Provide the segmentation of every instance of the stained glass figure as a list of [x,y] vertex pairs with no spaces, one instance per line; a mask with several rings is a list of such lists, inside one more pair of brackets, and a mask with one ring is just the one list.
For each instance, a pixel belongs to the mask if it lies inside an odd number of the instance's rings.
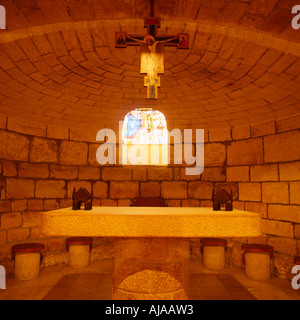
[[123,142],[126,144],[168,144],[168,134],[166,121],[164,115],[160,112],[151,108],[140,108],[132,111],[127,114],[124,121],[123,130]]

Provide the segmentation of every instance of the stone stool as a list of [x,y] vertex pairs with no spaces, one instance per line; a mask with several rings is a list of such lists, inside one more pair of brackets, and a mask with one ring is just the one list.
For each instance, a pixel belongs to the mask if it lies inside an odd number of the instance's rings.
[[38,278],[39,274],[40,265],[42,258],[41,252],[44,248],[44,245],[39,243],[25,243],[23,244],[17,244],[12,247],[12,256],[15,261],[14,270],[14,278],[18,280],[30,280]]
[[93,239],[92,237],[74,237],[66,239],[66,243],[67,249],[69,252],[69,265],[74,268],[83,268],[88,266],[89,264],[90,258],[90,254],[91,246]]
[[225,249],[227,244],[227,240],[223,239],[215,238],[202,238],[200,242],[201,242],[203,250],[203,262],[205,267],[209,269],[216,270],[220,270],[224,268],[225,268]]
[[243,259],[245,266],[245,272],[247,277],[253,280],[266,280],[270,279],[271,275],[271,258],[273,255],[273,247],[268,245],[260,244],[243,244],[241,247],[242,250],[244,250]]

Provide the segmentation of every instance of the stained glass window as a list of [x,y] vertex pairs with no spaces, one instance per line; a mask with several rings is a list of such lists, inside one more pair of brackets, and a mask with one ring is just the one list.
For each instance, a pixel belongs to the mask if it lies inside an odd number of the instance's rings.
[[167,126],[166,122],[165,117],[160,111],[154,110],[151,108],[139,108],[129,112],[125,117],[123,128],[122,136],[124,144],[168,144],[168,135]]
[[135,165],[167,165],[169,152],[168,143],[168,131],[165,117],[161,112],[148,108],[139,108],[128,113],[125,117],[123,125],[122,136],[123,143],[120,151],[122,155],[122,164]]

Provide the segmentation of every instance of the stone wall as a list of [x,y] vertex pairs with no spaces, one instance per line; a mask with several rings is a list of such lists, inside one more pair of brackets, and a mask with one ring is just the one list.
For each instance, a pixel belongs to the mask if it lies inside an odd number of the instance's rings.
[[[131,200],[137,197],[158,196],[165,198],[169,206],[212,206],[211,197],[214,189],[232,190],[235,208],[261,213],[263,218],[262,226],[263,236],[253,239],[229,239],[227,263],[242,267],[240,243],[246,241],[264,243],[274,246],[275,254],[274,273],[280,277],[288,277],[294,256],[300,253],[300,133],[299,129],[300,116],[250,125],[205,131],[205,169],[201,176],[186,176],[184,165],[171,165],[164,167],[100,166],[96,160],[96,151],[99,145],[95,141],[96,133],[79,133],[74,129],[65,129],[52,126],[46,128],[20,123],[13,119],[2,117],[0,121],[0,193],[0,264],[5,265],[9,273],[12,271],[11,246],[16,243],[28,241],[39,241],[46,245],[43,264],[48,265],[67,262],[67,254],[65,248],[65,238],[55,237],[46,237],[41,234],[41,212],[71,206],[71,197],[73,188],[84,187],[93,192],[94,198],[94,206],[129,206]],[[92,259],[104,259],[112,257],[112,239],[97,238],[92,253]],[[199,258],[199,240],[191,238],[191,258]]]

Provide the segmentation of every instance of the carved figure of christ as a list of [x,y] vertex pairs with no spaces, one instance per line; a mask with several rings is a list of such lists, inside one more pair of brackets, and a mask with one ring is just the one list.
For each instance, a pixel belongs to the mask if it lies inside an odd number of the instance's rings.
[[140,74],[148,74],[144,79],[144,85],[147,86],[147,99],[157,99],[157,89],[160,85],[160,79],[157,74],[164,74],[164,60],[163,43],[170,42],[179,38],[177,37],[172,38],[165,40],[159,41],[155,41],[155,37],[148,35],[141,40],[128,36],[126,37],[132,40],[141,44],[140,49],[141,56],[140,65]]

